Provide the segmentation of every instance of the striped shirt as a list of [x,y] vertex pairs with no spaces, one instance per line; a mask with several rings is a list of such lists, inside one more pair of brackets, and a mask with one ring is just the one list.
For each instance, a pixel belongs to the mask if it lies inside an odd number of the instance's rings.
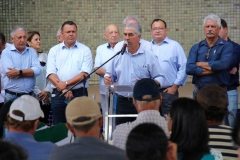
[[210,125],[208,126],[209,130],[209,147],[212,148],[216,149],[222,153],[223,157],[223,159],[227,160],[228,159],[237,159],[238,154],[237,152],[237,148],[235,147],[231,137],[232,129],[231,127],[224,125]]

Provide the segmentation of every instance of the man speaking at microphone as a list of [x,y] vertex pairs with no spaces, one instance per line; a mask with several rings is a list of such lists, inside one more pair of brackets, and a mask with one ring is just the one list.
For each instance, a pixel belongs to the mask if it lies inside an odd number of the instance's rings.
[[[113,59],[110,63],[104,76],[104,83],[107,85],[113,84],[118,85],[133,85],[140,79],[145,78],[149,78],[154,79],[159,87],[163,85],[164,79],[163,72],[157,60],[157,58],[152,52],[147,49],[142,47],[140,43],[141,35],[141,28],[139,24],[131,23],[124,26],[124,39],[128,44],[126,51],[124,51],[123,55],[120,54]],[[132,95],[132,91],[130,92],[118,92],[118,97],[116,110],[116,114],[138,114],[133,104]],[[116,118],[116,125],[127,122],[135,120],[137,118],[127,118]]]

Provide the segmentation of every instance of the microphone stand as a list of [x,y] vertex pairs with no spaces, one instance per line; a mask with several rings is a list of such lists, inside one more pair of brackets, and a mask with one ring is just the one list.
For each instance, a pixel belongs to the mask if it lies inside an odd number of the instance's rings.
[[91,75],[97,71],[97,70],[103,66],[108,62],[121,53],[122,53],[122,55],[124,54],[125,50],[122,49],[122,50],[118,52],[112,57],[105,62],[101,65],[95,69],[87,76],[83,75],[85,76],[83,76],[84,78],[80,80],[66,91],[66,92],[62,93],[59,97],[63,96],[69,91],[71,91],[74,87],[80,83],[83,83],[84,88],[83,91],[83,96],[85,93],[85,86],[86,82],[90,77]]

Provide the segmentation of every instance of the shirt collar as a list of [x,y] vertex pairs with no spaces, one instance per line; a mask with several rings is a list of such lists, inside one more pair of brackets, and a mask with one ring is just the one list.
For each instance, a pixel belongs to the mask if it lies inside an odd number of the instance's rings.
[[[166,35],[166,37],[161,44],[159,44],[160,45],[164,43],[169,43],[169,39]],[[157,44],[155,43],[153,39],[152,40],[152,44],[156,45],[159,45]]]
[[[13,43],[10,47],[10,50],[13,51],[15,50],[18,51]],[[21,53],[23,53],[27,50],[29,50],[29,47],[27,46],[25,46],[24,51]]]
[[[218,35],[218,39],[213,46],[218,45],[222,45],[227,41],[225,41],[220,37]],[[200,44],[200,46],[204,45],[208,46],[206,39]]]
[[[63,50],[63,48],[69,48],[65,46],[67,45],[64,44],[64,40],[61,44],[60,42],[60,46]],[[72,48],[75,47],[73,48],[78,48],[79,47],[77,41],[76,41],[74,45],[75,46],[70,47]]]
[[144,50],[142,46],[141,47],[141,43],[140,42],[140,46],[138,50],[137,51],[137,52],[133,53],[135,54],[131,54],[130,52],[128,52],[128,48],[126,48],[126,51],[124,52],[126,52],[132,55],[135,55],[139,54],[144,53]]

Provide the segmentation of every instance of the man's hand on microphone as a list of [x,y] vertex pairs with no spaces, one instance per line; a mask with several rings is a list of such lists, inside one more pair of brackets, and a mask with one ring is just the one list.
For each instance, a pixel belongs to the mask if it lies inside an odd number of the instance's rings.
[[112,83],[111,78],[112,80],[112,75],[104,77],[104,84],[107,85],[111,85]]

